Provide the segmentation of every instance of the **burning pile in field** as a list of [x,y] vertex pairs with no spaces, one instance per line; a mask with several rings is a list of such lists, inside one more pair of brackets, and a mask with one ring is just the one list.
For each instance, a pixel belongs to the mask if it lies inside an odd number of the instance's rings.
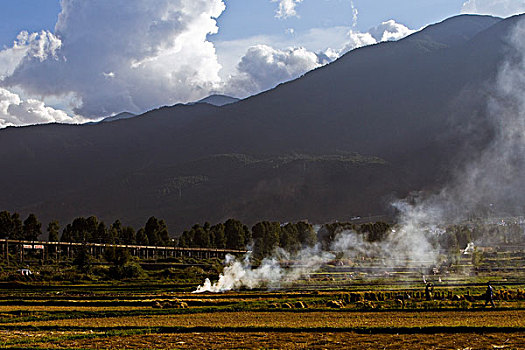
[[206,279],[203,285],[198,287],[194,293],[211,292],[222,292],[230,290],[234,290],[244,287],[250,289],[257,288],[265,286],[271,289],[280,287],[283,284],[292,282],[307,274],[315,271],[335,257],[332,253],[321,250],[319,244],[312,248],[306,248],[291,256],[287,252],[281,251],[281,255],[289,258],[293,258],[295,264],[284,269],[279,262],[279,258],[275,256],[263,259],[260,265],[254,268],[251,264],[251,254],[249,253],[245,256],[243,260],[237,260],[234,256],[228,255],[225,262],[226,266],[223,272],[216,283],[212,284],[210,280]]

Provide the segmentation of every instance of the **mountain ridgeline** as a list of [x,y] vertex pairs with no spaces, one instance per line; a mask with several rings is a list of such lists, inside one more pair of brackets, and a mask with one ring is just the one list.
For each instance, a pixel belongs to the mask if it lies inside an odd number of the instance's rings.
[[95,215],[104,220],[119,218],[127,224],[138,225],[152,215],[164,218],[172,232],[198,222],[221,222],[233,216],[249,224],[262,220],[327,222],[361,216],[393,214],[388,203],[415,190],[430,190],[446,181],[462,153],[488,141],[486,97],[490,92],[490,85],[509,51],[508,36],[521,16],[506,19],[462,15],[426,28],[398,42],[387,42],[351,51],[334,62],[261,94],[221,106],[204,103],[160,108],[130,119],[87,125],[44,125],[0,130],[0,160],[3,166],[0,175],[0,209],[25,213],[34,212],[42,219],[68,221],[75,217]]

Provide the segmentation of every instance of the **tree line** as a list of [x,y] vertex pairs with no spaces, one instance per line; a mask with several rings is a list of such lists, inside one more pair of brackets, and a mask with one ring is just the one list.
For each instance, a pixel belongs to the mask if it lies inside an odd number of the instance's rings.
[[[65,242],[118,244],[155,245],[159,246],[166,245],[173,245],[169,235],[167,226],[164,221],[151,216],[144,226],[137,230],[130,226],[125,226],[118,220],[109,226],[94,216],[86,217],[81,217],[75,218],[72,222],[66,225],[60,233],[59,221],[50,221],[47,227],[48,241],[53,242]],[[39,240],[43,234],[42,225],[34,214],[30,214],[23,222],[17,212],[12,214],[7,211],[2,211],[0,214],[0,239],[28,240],[31,241]]]
[[[261,258],[270,255],[279,247],[291,253],[296,252],[305,247],[312,246],[319,243],[327,251],[338,234],[345,231],[352,231],[362,235],[367,242],[376,242],[384,240],[388,235],[393,234],[391,225],[383,222],[357,224],[349,222],[337,222],[324,224],[318,227],[304,221],[283,224],[278,222],[262,221],[257,223],[250,228],[237,219],[231,219],[213,225],[209,223],[197,224],[186,230],[177,238],[171,236],[165,221],[152,216],[137,230],[130,226],[123,225],[119,219],[108,226],[93,215],[89,217],[78,217],[61,229],[57,220],[49,222],[46,229],[48,241],[57,242],[95,243],[133,245],[175,246],[188,248],[251,249],[254,257]],[[518,243],[523,242],[522,228],[518,223],[492,224],[474,221],[467,224],[447,226],[440,235],[428,237],[433,246],[452,252],[458,252],[466,247],[468,243],[482,239],[489,243],[493,242]],[[35,241],[44,235],[41,223],[33,213],[23,220],[18,213],[3,211],[0,214],[0,239],[7,239]]]
[[[49,222],[46,229],[48,240],[55,242],[99,243],[110,244],[135,245],[174,246],[189,248],[251,249],[255,257],[263,257],[269,255],[278,247],[293,253],[307,246],[312,246],[318,243],[326,250],[330,249],[331,243],[340,232],[353,231],[363,235],[368,242],[383,241],[392,231],[391,225],[383,222],[357,224],[349,222],[337,222],[324,224],[316,228],[311,224],[304,221],[283,224],[278,222],[262,221],[257,223],[250,228],[237,219],[231,219],[213,225],[209,223],[197,224],[186,230],[177,238],[170,235],[165,221],[152,216],[137,230],[116,220],[109,226],[94,216],[76,218],[61,229],[57,220]],[[466,225],[450,225],[439,235],[432,238],[433,244],[449,251],[458,251],[465,248],[468,243],[487,236],[496,241],[512,243],[523,241],[522,230],[518,223],[506,224],[488,224],[474,221]],[[0,214],[0,239],[28,240],[33,241],[44,235],[42,224],[33,213],[23,220],[18,213],[3,211]]]
[[[119,219],[109,226],[94,216],[76,218],[61,229],[57,220],[49,222],[46,229],[48,241],[58,242],[97,243],[109,244],[140,245],[173,246],[192,248],[244,249],[248,248],[252,250],[255,257],[261,258],[270,254],[278,247],[293,253],[307,246],[313,246],[319,242],[326,248],[338,233],[344,230],[352,230],[366,234],[369,240],[380,240],[391,227],[385,223],[380,223],[357,225],[349,223],[333,223],[323,225],[320,230],[309,223],[304,221],[282,224],[278,222],[263,221],[257,223],[250,228],[237,219],[229,219],[224,222],[213,225],[209,223],[197,224],[186,230],[177,239],[170,235],[165,221],[152,216],[147,221],[144,226],[136,230],[130,226],[123,225]],[[23,222],[19,214],[2,211],[0,215],[0,239],[31,240],[38,240],[43,234],[42,225],[34,214],[30,214]]]

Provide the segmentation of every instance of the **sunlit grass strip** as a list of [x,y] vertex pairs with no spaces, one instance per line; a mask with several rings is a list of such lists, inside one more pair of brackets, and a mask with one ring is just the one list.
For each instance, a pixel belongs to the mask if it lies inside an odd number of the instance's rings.
[[9,341],[0,341],[0,347],[4,347],[14,345],[30,344],[41,343],[51,343],[69,340],[94,339],[97,338],[117,337],[133,335],[138,335],[149,334],[151,330],[142,328],[140,329],[111,330],[101,331],[94,331],[90,333],[77,334],[56,336],[47,336],[28,338],[8,340]]
[[191,314],[209,312],[214,312],[219,311],[215,308],[195,309],[156,309],[150,308],[148,309],[143,309],[120,311],[99,311],[95,310],[91,311],[72,311],[64,312],[60,311],[38,312],[31,312],[31,316],[14,317],[17,313],[12,311],[13,317],[1,317],[0,318],[0,329],[4,329],[4,325],[9,324],[13,324],[25,322],[40,321],[49,321],[67,319],[94,318],[99,318],[135,316],[169,315],[184,314]]

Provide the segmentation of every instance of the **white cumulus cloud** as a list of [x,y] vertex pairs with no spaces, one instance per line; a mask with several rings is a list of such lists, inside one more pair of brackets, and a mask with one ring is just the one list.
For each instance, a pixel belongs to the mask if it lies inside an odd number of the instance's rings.
[[378,41],[368,32],[364,33],[355,31],[354,30],[350,30],[347,35],[347,42],[343,48],[338,52],[338,56],[354,49],[365,46],[370,45],[376,44]]
[[274,15],[278,18],[285,19],[289,17],[297,16],[296,8],[297,4],[298,4],[304,0],[270,0],[273,2],[277,2],[279,3],[278,8],[276,11],[276,15]]
[[232,89],[235,95],[245,96],[272,88],[278,84],[298,77],[308,71],[321,66],[324,62],[322,57],[301,47],[282,50],[276,49],[266,45],[258,45],[250,47],[237,66],[238,74],[233,77],[229,83],[227,90]]
[[44,102],[34,99],[23,100],[19,95],[1,87],[0,89],[0,128],[11,126],[18,126],[56,122],[61,123],[80,123],[85,121],[84,118],[77,116],[71,117],[63,111],[46,106]]
[[26,48],[26,54],[11,74],[4,72],[3,86],[19,88],[31,96],[57,96],[74,94],[81,103],[76,107],[75,112],[86,117],[94,118],[122,111],[141,112],[158,106],[193,100],[203,97],[221,82],[218,73],[221,68],[213,44],[207,40],[207,35],[217,32],[216,18],[226,9],[222,0],[158,0],[154,1],[136,0],[95,0],[89,1],[61,0],[62,10],[55,28],[55,33],[43,32],[36,34],[21,33],[13,48],[9,48],[10,52],[3,52],[5,57],[20,46]]
[[0,51],[0,80],[4,79],[6,76],[11,75],[24,58],[31,59],[36,59],[41,62],[51,57],[52,58],[57,59],[57,52],[61,45],[61,40],[49,31],[42,31],[38,33],[29,33],[26,31],[21,31],[14,42],[12,47]]
[[[216,19],[225,11],[224,0],[157,0],[153,2],[145,0],[93,0],[89,1],[61,0],[62,9],[53,33],[46,31],[35,33],[21,32],[12,46],[0,51],[0,87],[4,88],[4,101],[7,91],[17,95],[20,102],[11,102],[9,111],[4,108],[2,125],[23,125],[48,121],[77,122],[79,117],[94,119],[124,111],[139,113],[159,106],[198,100],[215,91],[243,97],[269,89],[282,82],[297,78],[308,71],[333,61],[349,50],[387,40],[396,40],[412,33],[410,29],[393,21],[387,21],[365,33],[342,27],[327,29],[313,29],[305,34],[288,35],[285,42],[269,37],[264,40],[217,44],[226,67],[223,71],[214,44],[208,40],[208,35],[218,32]],[[285,18],[297,15],[295,8],[303,0],[271,0],[279,3],[276,17]],[[40,112],[23,114],[23,107]],[[354,24],[358,13],[354,6]]]
[[508,17],[513,15],[520,14],[525,12],[525,0],[469,0],[465,2],[464,1],[461,12],[469,14],[475,14],[492,15],[502,17]]
[[392,20],[388,20],[372,28],[367,32],[358,32],[351,29],[348,33],[348,40],[345,46],[340,50],[340,54],[343,54],[353,49],[386,41],[394,41],[399,40],[415,32],[404,25]]
[[35,58],[41,62],[51,57],[57,60],[57,52],[60,48],[62,44],[61,40],[52,33],[48,31],[42,31],[38,33],[29,33],[26,31],[22,31],[17,37],[17,39],[14,43],[13,49],[20,49],[25,50],[25,55],[29,58]]
[[303,47],[295,47],[284,49],[278,49],[266,44],[250,46],[237,65],[237,72],[226,82],[225,93],[243,97],[272,88],[282,82],[296,78],[311,70],[331,62],[350,50],[384,41],[399,40],[414,32],[405,26],[391,20],[382,23],[365,33],[350,30],[347,35],[347,41],[342,48],[329,48],[317,52],[313,52]]
[[379,25],[374,27],[369,30],[370,35],[378,42],[387,41],[393,41],[401,39],[415,32],[404,25],[396,22],[393,20],[390,20],[383,22]]

